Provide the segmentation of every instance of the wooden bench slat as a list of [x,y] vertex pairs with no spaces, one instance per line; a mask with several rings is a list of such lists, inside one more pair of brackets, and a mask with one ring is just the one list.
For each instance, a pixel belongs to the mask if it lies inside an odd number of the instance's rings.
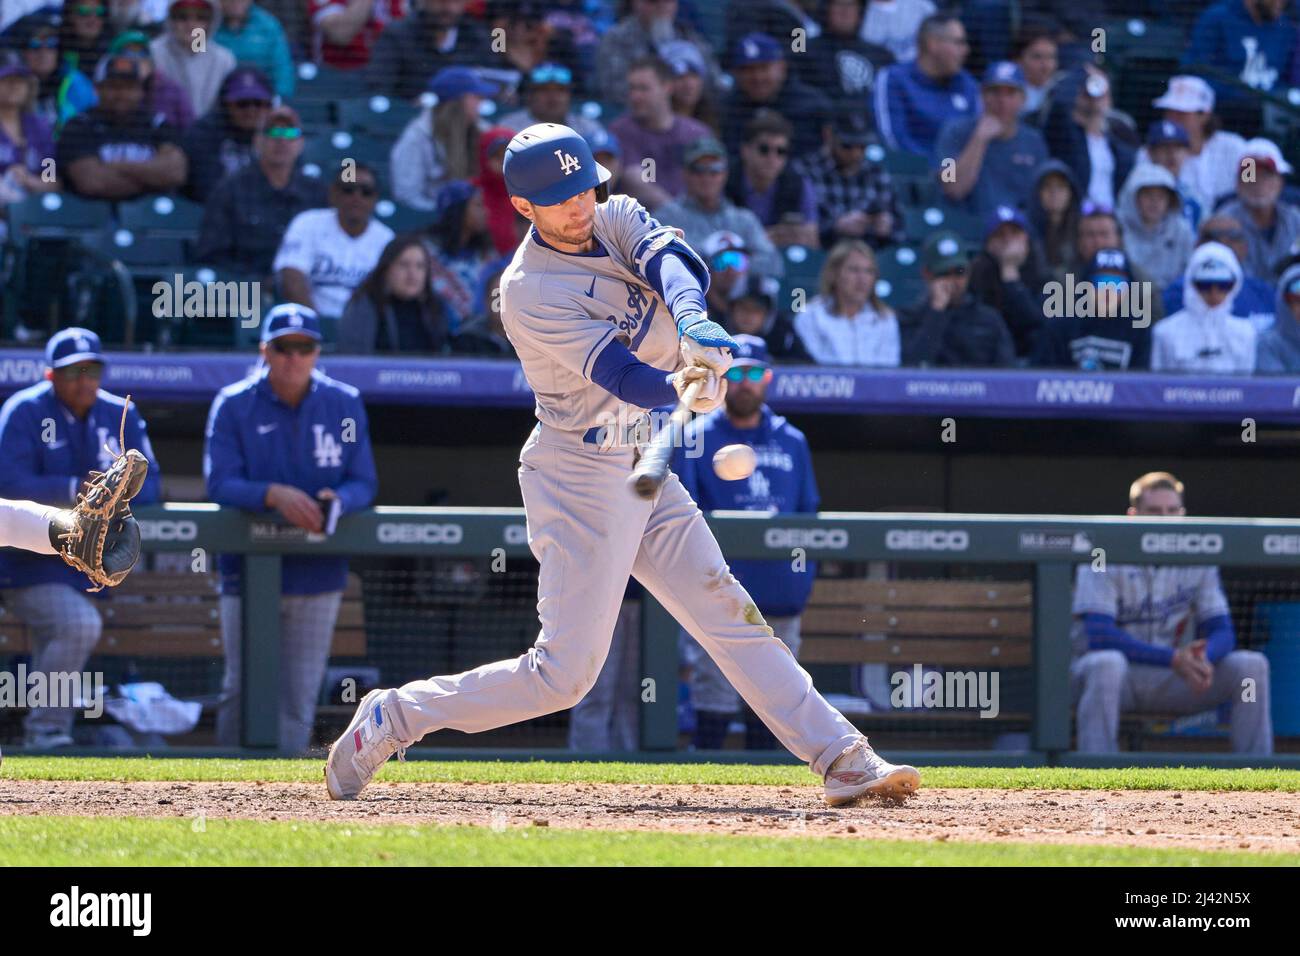
[[1010,637],[1028,638],[1032,632],[1032,614],[1027,611],[1006,610],[997,612],[979,611],[946,612],[933,610],[904,610],[890,611],[810,606],[802,617],[801,631],[805,634],[855,635],[876,633],[927,636],[931,635],[980,636],[994,634]]
[[1028,644],[998,640],[975,639],[951,640],[911,638],[905,641],[891,640],[852,640],[840,638],[804,637],[798,656],[801,663],[828,664],[901,663],[922,663],[936,665],[977,665],[1007,667],[1029,666],[1031,659],[1031,650]]
[[203,628],[209,626],[219,626],[220,617],[217,604],[210,602],[112,602],[99,608],[105,625],[116,629],[143,628],[162,626]]
[[819,579],[814,583],[810,605],[868,605],[886,608],[901,607],[926,608],[992,607],[1027,608],[1032,607],[1032,584],[1026,581],[984,582],[940,580],[911,580],[889,581],[849,578],[845,579]]

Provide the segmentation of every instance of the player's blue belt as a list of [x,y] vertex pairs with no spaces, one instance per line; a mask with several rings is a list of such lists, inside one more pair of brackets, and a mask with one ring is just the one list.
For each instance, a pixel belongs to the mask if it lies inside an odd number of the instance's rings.
[[634,446],[645,442],[650,437],[649,418],[639,418],[623,426],[615,425],[594,426],[585,432],[582,439],[584,443],[602,446],[609,444]]

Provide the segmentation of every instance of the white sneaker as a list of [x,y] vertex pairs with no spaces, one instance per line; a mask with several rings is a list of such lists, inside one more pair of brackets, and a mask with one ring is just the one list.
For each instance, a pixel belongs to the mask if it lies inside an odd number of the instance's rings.
[[393,733],[393,724],[383,699],[388,690],[376,689],[365,696],[348,726],[330,750],[325,767],[325,778],[330,798],[336,800],[353,800],[371,780],[386,761],[396,752],[400,760],[405,760],[405,750],[410,742],[403,742]]
[[74,742],[73,738],[67,733],[56,731],[39,731],[34,733],[26,733],[24,740],[24,749],[30,751],[40,751],[72,746]]
[[920,785],[920,773],[911,766],[890,764],[877,755],[863,736],[833,762],[825,777],[825,800],[831,806],[846,805],[868,795],[901,801],[913,795]]

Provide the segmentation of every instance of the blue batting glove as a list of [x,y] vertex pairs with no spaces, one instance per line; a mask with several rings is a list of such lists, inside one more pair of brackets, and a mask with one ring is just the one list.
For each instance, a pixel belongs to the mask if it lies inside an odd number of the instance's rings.
[[721,325],[711,320],[704,313],[695,313],[686,315],[679,319],[677,325],[680,335],[689,337],[705,347],[725,348],[736,351],[736,343]]

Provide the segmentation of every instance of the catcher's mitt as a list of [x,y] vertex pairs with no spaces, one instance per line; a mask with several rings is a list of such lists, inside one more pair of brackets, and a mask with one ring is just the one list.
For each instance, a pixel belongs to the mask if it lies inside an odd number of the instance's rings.
[[[147,475],[148,461],[140,451],[131,448],[117,455],[105,447],[116,459],[106,472],[92,472],[85,483],[75,508],[58,512],[50,522],[50,541],[66,563],[87,575],[96,587],[86,589],[91,592],[120,584],[138,561],[140,550],[140,529],[130,510],[129,502],[140,490]],[[120,447],[125,449],[124,430],[127,410],[131,399],[127,395],[120,431]]]

